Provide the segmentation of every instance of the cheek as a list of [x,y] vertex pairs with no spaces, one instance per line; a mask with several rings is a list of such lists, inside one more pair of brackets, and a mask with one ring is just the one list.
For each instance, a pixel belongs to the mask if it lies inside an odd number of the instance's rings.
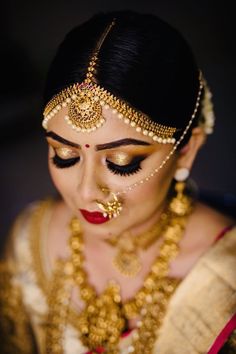
[[54,166],[52,162],[49,161],[49,171],[53,182],[56,188],[62,196],[66,196],[66,195],[70,194],[73,189],[73,175],[71,172],[71,171],[63,169],[59,169]]
[[[172,165],[168,165],[166,168],[161,171],[156,175],[139,187],[135,188],[133,192],[129,196],[128,201],[129,199],[129,204],[137,205],[137,209],[140,206],[142,210],[146,209],[147,211],[158,208],[162,204],[166,197],[170,187],[173,177],[174,169]],[[145,209],[144,207],[145,204]]]

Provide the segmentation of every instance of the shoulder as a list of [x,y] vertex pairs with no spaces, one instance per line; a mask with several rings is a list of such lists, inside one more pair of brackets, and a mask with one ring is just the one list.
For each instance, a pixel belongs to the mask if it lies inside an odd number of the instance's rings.
[[208,206],[205,204],[197,202],[193,213],[190,217],[187,225],[186,232],[188,235],[188,239],[190,243],[193,242],[193,247],[198,246],[202,248],[207,248],[214,244],[221,235],[231,227],[236,226],[236,221],[230,217],[221,213],[213,208]]
[[33,231],[31,228],[33,222],[37,217],[38,225],[42,223],[45,216],[50,210],[55,202],[53,199],[49,199],[39,200],[31,203],[26,206],[18,215],[14,221],[7,237],[5,245],[2,252],[1,259],[10,259],[17,258],[17,254],[19,249],[23,249],[23,245],[29,237],[30,232]]

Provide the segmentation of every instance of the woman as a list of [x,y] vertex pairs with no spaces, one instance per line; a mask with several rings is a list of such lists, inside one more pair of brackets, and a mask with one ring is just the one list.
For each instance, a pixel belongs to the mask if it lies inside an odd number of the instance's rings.
[[213,116],[209,90],[188,46],[180,34],[174,29],[154,16],[124,11],[98,15],[69,33],[60,47],[49,72],[45,93],[44,126],[49,147],[49,168],[54,184],[62,196],[61,200],[48,200],[32,204],[17,220],[1,266],[2,272],[1,298],[2,302],[1,323],[4,333],[4,353],[172,353],[232,353],[236,350],[234,333],[236,306],[235,273],[236,232],[231,219],[196,201],[186,193],[186,182],[195,157],[213,126]]

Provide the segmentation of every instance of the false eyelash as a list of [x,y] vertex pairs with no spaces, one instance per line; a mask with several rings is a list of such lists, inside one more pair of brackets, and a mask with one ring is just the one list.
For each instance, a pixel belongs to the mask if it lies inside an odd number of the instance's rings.
[[60,158],[55,152],[55,154],[51,159],[54,164],[57,168],[67,168],[72,166],[76,164],[80,159],[80,157],[71,158],[67,159],[64,159]]
[[113,173],[117,175],[124,176],[128,176],[134,174],[138,172],[142,169],[140,165],[140,163],[146,158],[143,156],[138,156],[133,159],[130,164],[124,165],[125,166],[120,166],[111,162],[112,161],[106,160],[106,163],[109,170]]

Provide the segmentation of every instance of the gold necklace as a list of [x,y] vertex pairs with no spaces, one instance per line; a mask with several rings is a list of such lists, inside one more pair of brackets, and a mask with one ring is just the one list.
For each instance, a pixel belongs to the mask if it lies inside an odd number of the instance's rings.
[[79,337],[84,346],[95,352],[97,347],[104,347],[107,354],[119,354],[119,341],[121,334],[125,327],[125,321],[140,316],[136,329],[132,331],[132,343],[127,350],[136,354],[145,353],[151,353],[170,299],[180,281],[167,276],[170,263],[178,253],[178,246],[185,228],[187,217],[190,213],[190,209],[183,215],[174,214],[170,209],[170,216],[168,224],[163,234],[163,242],[160,248],[160,252],[144,282],[143,286],[132,299],[122,305],[119,285],[114,282],[110,282],[102,294],[97,295],[95,290],[88,282],[86,273],[83,267],[83,242],[81,229],[77,219],[72,219],[70,226],[71,232],[70,245],[72,252],[69,261],[59,261],[55,273],[49,298],[49,310],[46,333],[46,352],[52,354],[63,354],[63,337],[67,323],[68,312],[72,287],[76,285],[80,291],[80,296],[84,303],[84,308],[78,316]]
[[122,234],[106,240],[106,242],[113,247],[117,247],[118,249],[116,254],[112,262],[115,268],[123,275],[127,277],[134,277],[138,274],[141,269],[141,262],[138,253],[139,249],[143,249],[146,250],[155,242],[161,237],[163,233],[165,228],[168,224],[169,218],[168,208],[165,208],[160,217],[157,224],[149,230],[136,236],[132,236],[132,234],[128,232]]

